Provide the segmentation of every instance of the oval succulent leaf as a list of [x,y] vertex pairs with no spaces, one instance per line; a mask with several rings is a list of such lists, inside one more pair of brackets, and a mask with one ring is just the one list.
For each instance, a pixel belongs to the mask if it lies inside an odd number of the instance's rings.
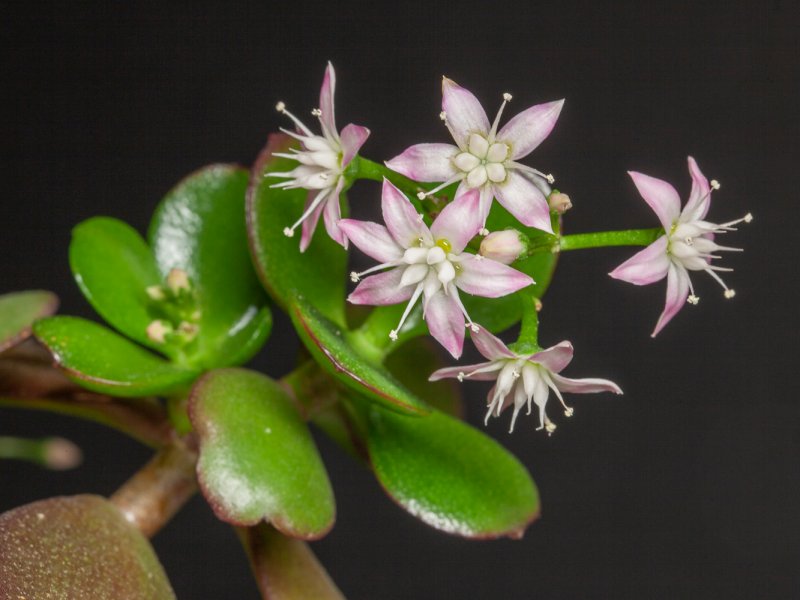
[[378,480],[392,498],[410,513],[429,525],[445,532],[472,538],[521,537],[527,527],[539,515],[539,499],[536,487],[523,465],[496,441],[464,423],[437,411],[423,417],[413,419],[372,406],[368,416],[367,445],[370,459]]
[[315,359],[322,367],[351,389],[372,402],[376,402],[392,410],[407,414],[425,414],[430,411],[429,407],[395,379],[382,367],[367,359],[349,343],[346,332],[328,319],[302,297],[298,297],[290,314],[302,340]]
[[198,375],[197,371],[177,366],[152,353],[99,324],[76,317],[56,316],[38,321],[34,326],[34,334],[49,350],[70,379],[87,389],[120,397],[136,397],[174,393],[187,385]]
[[291,170],[296,163],[287,159],[274,157],[274,152],[287,152],[294,142],[288,135],[273,134],[253,167],[247,201],[247,218],[248,234],[252,255],[262,282],[275,301],[287,310],[298,296],[312,298],[317,309],[329,319],[340,325],[345,324],[344,305],[347,255],[345,251],[319,228],[305,253],[299,252],[298,237],[286,237],[282,230],[296,221],[303,212],[308,192],[302,189],[277,189],[270,186],[278,180],[265,177],[266,172]]
[[164,571],[147,539],[127,522],[115,506],[99,496],[81,495],[70,497],[59,497],[35,502],[0,514],[0,596],[4,598],[144,598],[154,600],[173,600],[175,596]]
[[254,271],[247,244],[244,205],[249,174],[246,170],[232,165],[210,165],[190,175],[169,192],[154,213],[149,232],[149,239],[161,278],[166,278],[172,269],[177,268],[187,273],[193,290],[197,295],[199,313],[197,344],[192,360],[208,367],[230,366],[246,362],[261,346],[269,334],[272,316],[266,304],[266,296]]
[[0,352],[23,341],[30,335],[33,322],[39,318],[51,315],[56,311],[58,304],[58,297],[49,291],[33,290],[8,293],[0,296]]
[[207,373],[195,384],[190,397],[190,417],[200,443],[200,455],[197,468],[200,485],[204,495],[220,519],[237,525],[252,525],[264,519],[286,535],[306,539],[320,538],[332,527],[335,516],[334,498],[326,472],[308,429],[282,387],[266,376],[242,369],[222,369]]

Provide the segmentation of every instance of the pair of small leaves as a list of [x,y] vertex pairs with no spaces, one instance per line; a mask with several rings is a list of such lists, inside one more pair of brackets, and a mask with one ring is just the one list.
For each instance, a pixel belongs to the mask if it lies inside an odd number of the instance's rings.
[[[119,396],[174,393],[206,369],[243,363],[255,353],[269,335],[272,318],[252,267],[245,241],[244,198],[248,175],[245,170],[227,165],[213,165],[188,177],[167,195],[156,211],[149,232],[149,246],[134,229],[115,219],[100,217],[89,219],[75,228],[70,249],[70,264],[81,290],[100,315],[126,337],[86,320],[59,316],[37,322],[35,332],[70,376],[86,388]],[[154,341],[147,334],[147,326],[155,320],[146,288],[160,285],[173,267],[186,272],[198,299],[199,327],[196,339],[183,349]],[[144,349],[134,342],[166,355],[167,360]]]

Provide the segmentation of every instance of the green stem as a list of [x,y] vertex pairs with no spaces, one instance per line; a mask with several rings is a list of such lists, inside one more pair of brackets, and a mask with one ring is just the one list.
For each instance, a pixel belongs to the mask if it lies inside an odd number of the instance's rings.
[[512,345],[514,351],[522,354],[536,351],[540,348],[538,344],[538,309],[540,305],[537,298],[531,295],[520,292],[518,296],[521,303],[522,310],[521,329],[517,342]]
[[650,229],[624,230],[567,235],[560,238],[558,246],[561,251],[614,246],[647,246],[664,234],[664,228],[654,228]]
[[374,162],[362,156],[358,156],[355,167],[355,177],[359,178],[368,179],[380,182],[385,178],[405,193],[415,199],[418,192],[425,191],[425,188],[415,181],[398,173],[379,163]]

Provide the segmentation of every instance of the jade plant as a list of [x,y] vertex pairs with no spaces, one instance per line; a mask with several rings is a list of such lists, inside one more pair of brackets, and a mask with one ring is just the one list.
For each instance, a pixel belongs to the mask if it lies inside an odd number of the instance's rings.
[[[0,297],[0,406],[53,411],[104,423],[154,448],[154,458],[109,498],[87,495],[46,499],[0,514],[0,591],[4,597],[98,597],[171,598],[175,595],[148,541],[199,489],[218,518],[236,528],[262,594],[270,599],[343,598],[305,542],[323,537],[335,524],[335,495],[308,427],[312,424],[344,448],[401,507],[435,529],[472,539],[520,537],[540,514],[539,493],[525,466],[486,433],[462,421],[460,383],[489,381],[485,419],[510,411],[509,428],[518,435],[550,435],[576,411],[564,394],[623,392],[612,380],[565,375],[574,350],[569,341],[538,340],[539,318],[559,255],[573,250],[613,246],[644,247],[609,275],[641,286],[667,278],[666,305],[652,333],[656,335],[685,304],[700,300],[688,272],[705,271],[721,285],[726,299],[735,294],[719,276],[718,252],[738,249],[720,245],[721,236],[752,216],[719,224],[706,220],[712,192],[721,188],[688,159],[691,188],[685,207],[670,183],[633,171],[632,203],[638,194],[655,211],[659,225],[635,230],[561,234],[571,199],[553,186],[555,178],[522,162],[551,134],[564,104],[563,100],[531,106],[502,124],[508,93],[492,123],[473,94],[446,77],[442,84],[442,120],[454,143],[420,143],[381,163],[359,154],[371,131],[358,124],[337,128],[334,109],[335,71],[328,64],[314,117],[319,121],[318,134],[278,102],[289,127],[271,136],[250,170],[224,163],[203,168],[179,182],[157,206],[146,236],[113,217],[94,217],[74,227],[68,260],[78,286],[104,323],[56,314],[57,298],[48,291],[13,292]],[[288,316],[304,346],[294,370],[278,380],[243,366],[268,342],[274,312]],[[0,437],[0,458],[23,458],[51,466],[72,466],[80,452],[64,440],[32,440]],[[382,223],[352,218],[346,192],[369,179]],[[347,267],[351,247],[378,263],[360,271]],[[458,363],[467,342],[487,360],[470,366]],[[520,427],[520,413],[532,414],[529,426]]]

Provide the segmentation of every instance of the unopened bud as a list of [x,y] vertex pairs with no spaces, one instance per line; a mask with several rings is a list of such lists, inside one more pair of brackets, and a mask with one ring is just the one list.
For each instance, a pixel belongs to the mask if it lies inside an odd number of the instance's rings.
[[548,198],[548,203],[551,210],[559,214],[563,214],[573,206],[569,197],[569,196],[554,189]]
[[66,470],[74,468],[81,464],[83,457],[80,448],[70,441],[59,437],[54,437],[46,441],[43,450],[43,460],[46,467],[55,470]]
[[526,236],[518,231],[513,229],[492,232],[483,239],[480,246],[480,254],[486,258],[494,260],[503,264],[510,264],[527,251],[528,241]]
[[158,343],[165,343],[165,336],[173,331],[172,326],[164,321],[160,320],[154,320],[146,327],[146,336],[152,341]]
[[167,274],[167,285],[176,295],[181,290],[190,290],[190,283],[188,275],[184,270],[178,268],[174,268]]

